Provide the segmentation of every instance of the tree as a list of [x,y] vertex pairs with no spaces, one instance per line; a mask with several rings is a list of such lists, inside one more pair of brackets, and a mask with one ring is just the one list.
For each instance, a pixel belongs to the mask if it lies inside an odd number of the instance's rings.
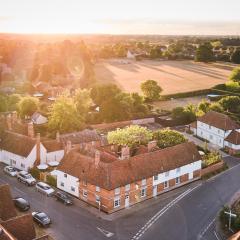
[[90,96],[90,90],[84,89],[77,89],[73,98],[74,102],[76,105],[76,107],[78,114],[84,117],[86,117],[87,114],[92,104],[92,100]]
[[137,93],[131,93],[132,103],[132,107],[133,117],[142,117],[147,116],[145,115],[149,113],[149,110],[147,106],[144,102],[144,98]]
[[141,85],[141,89],[144,95],[148,100],[153,101],[158,100],[160,97],[160,93],[162,92],[162,88],[160,87],[156,81],[152,80],[148,80],[144,82]]
[[240,68],[234,68],[232,71],[231,75],[230,75],[229,79],[235,82],[240,82]]
[[210,106],[210,109],[208,109],[214,111],[219,112],[223,112],[224,110],[222,106],[217,102],[216,102],[214,104],[213,102]]
[[55,133],[58,131],[62,133],[63,133],[80,130],[83,125],[83,120],[82,116],[79,115],[75,104],[72,98],[69,97],[65,95],[63,95],[56,99],[56,100],[53,104],[50,109],[48,125],[48,130],[49,128],[50,132]]
[[166,129],[161,129],[163,130],[159,130],[153,133],[153,139],[157,141],[157,143],[158,147],[163,148],[174,146],[178,144],[180,144],[186,142],[186,140],[184,136],[180,133],[174,130]]
[[206,43],[201,45],[197,48],[196,54],[195,61],[204,62],[209,62],[214,60],[214,57],[211,45]]
[[209,111],[211,103],[205,100],[202,100],[198,105],[198,110],[203,112],[206,113]]
[[31,116],[34,112],[38,110],[39,104],[39,100],[37,98],[29,96],[25,96],[27,97],[24,97],[18,102],[17,107],[18,110],[21,118],[27,117]]
[[230,58],[231,60],[231,62],[238,64],[240,64],[240,50],[238,49],[236,50],[232,53],[232,54]]
[[184,108],[182,107],[177,107],[172,110],[172,114],[171,115],[174,121],[175,121],[179,124],[186,124],[192,122],[196,120],[196,108],[191,105],[188,106]]
[[8,110],[11,111],[16,111],[18,106],[19,101],[20,103],[21,97],[19,94],[11,94],[8,98]]
[[0,95],[0,112],[6,112],[8,108],[7,99],[4,95]]
[[151,140],[153,135],[151,131],[144,127],[141,127],[137,125],[133,125],[122,129],[118,129],[114,131],[108,133],[107,138],[109,143],[112,144],[116,144],[121,146],[125,146],[126,145],[130,147],[134,147],[138,146],[142,144],[146,144]]
[[218,102],[222,107],[225,111],[236,112],[237,112],[237,110],[240,105],[240,97],[236,96],[229,96],[225,97],[218,101]]

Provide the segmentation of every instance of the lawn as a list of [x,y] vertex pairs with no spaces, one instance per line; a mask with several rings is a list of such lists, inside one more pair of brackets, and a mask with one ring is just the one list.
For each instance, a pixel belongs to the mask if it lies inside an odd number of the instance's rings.
[[138,62],[132,62],[128,64],[119,63],[113,60],[99,61],[95,66],[96,77],[99,83],[115,83],[123,90],[129,92],[140,92],[140,83],[148,79],[156,80],[163,89],[162,95],[179,93],[211,88],[215,85],[226,82],[233,66],[231,64],[217,63],[213,64],[197,63],[190,61],[156,61],[146,60]]

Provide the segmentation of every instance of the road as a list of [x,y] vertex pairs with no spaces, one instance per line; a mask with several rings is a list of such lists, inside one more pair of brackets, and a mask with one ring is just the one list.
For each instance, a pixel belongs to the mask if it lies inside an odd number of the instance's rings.
[[53,221],[52,225],[47,231],[57,240],[100,240],[104,239],[121,240],[136,240],[140,239],[145,240],[160,240],[194,240],[203,239],[216,240],[214,233],[214,220],[219,210],[224,204],[230,200],[234,193],[240,189],[240,166],[235,158],[229,157],[224,159],[232,168],[222,173],[207,181],[198,181],[160,196],[136,205],[127,210],[121,211],[115,214],[113,218],[103,219],[89,211],[88,207],[83,207],[79,205],[77,199],[74,206],[67,207],[51,198],[44,196],[37,192],[34,187],[27,187],[15,179],[5,175],[0,168],[0,183],[10,183],[14,196],[22,196],[29,200],[31,204],[31,210],[39,210],[44,211],[49,214]]

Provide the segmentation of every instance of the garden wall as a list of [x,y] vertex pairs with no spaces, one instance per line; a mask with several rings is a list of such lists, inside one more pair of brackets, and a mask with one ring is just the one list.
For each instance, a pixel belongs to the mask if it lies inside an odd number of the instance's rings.
[[220,162],[219,162],[215,164],[209,166],[203,169],[202,169],[201,173],[202,177],[208,174],[219,170],[223,168],[224,164],[224,162],[222,161]]

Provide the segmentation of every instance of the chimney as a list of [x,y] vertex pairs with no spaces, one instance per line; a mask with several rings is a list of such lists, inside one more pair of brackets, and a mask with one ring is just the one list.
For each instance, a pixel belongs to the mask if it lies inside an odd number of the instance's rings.
[[72,144],[70,140],[68,140],[66,144],[66,151],[65,149],[66,154],[68,154],[72,148]]
[[18,120],[17,112],[15,111],[13,112],[12,113],[12,123],[14,123],[15,124]]
[[28,135],[29,137],[34,138],[34,127],[32,122],[29,122],[27,127]]
[[60,140],[60,134],[58,130],[56,133],[56,140],[59,144]]
[[12,128],[12,119],[10,113],[8,116],[7,114],[6,123],[7,121],[7,126],[8,130],[10,130],[11,132]]
[[128,159],[130,156],[130,148],[127,146],[123,146],[121,150],[121,160]]
[[101,154],[99,150],[96,150],[95,153],[95,157],[94,161],[95,167],[98,167],[100,160],[100,158]]
[[153,150],[155,150],[153,149],[157,147],[157,141],[151,141],[149,142],[147,148],[148,146],[148,152],[151,152]]
[[37,165],[41,164],[41,158],[40,155],[41,157],[40,152],[40,144],[41,140],[40,133],[37,133],[36,138],[36,161],[35,165],[37,166]]

